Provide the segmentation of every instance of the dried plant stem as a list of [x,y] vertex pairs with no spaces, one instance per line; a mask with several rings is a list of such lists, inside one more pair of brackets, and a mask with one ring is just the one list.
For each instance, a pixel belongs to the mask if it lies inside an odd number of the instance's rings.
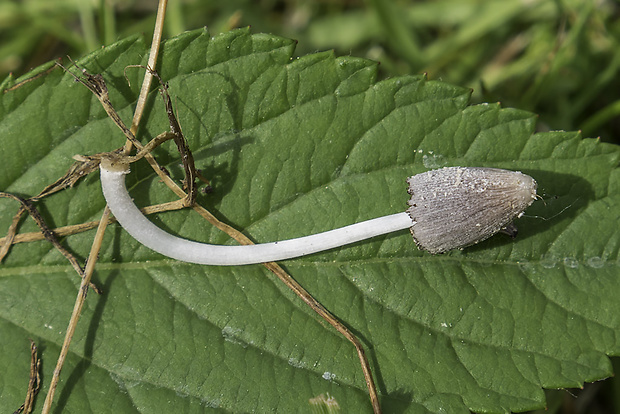
[[330,324],[350,342],[352,343],[356,350],[367,386],[374,414],[379,414],[382,412],[378,396],[369,363],[362,345],[358,338],[342,323],[311,295],[296,281],[276,263],[270,262],[263,265],[272,272],[288,287],[322,318]]
[[[40,228],[42,236],[52,244],[70,263],[80,277],[84,278],[84,271],[76,258],[65,248],[61,245],[53,231],[50,230],[37,210],[29,201],[9,193],[0,192],[0,197],[13,199],[21,203],[21,207],[24,211],[28,211],[30,216]],[[89,285],[98,293],[100,293],[99,289],[93,284]],[[11,227],[16,227],[15,219]],[[18,220],[20,216],[16,216]]]
[[[50,229],[57,237],[62,237],[81,233],[95,228],[100,224],[100,220],[94,221]],[[44,233],[40,232],[20,233],[11,238],[7,236],[0,238],[0,246],[5,247],[8,243],[17,244],[45,240]],[[183,200],[179,199],[174,201],[141,208],[140,210],[146,215],[170,211],[174,211],[182,209],[186,207]],[[108,224],[112,223],[116,221],[113,217],[109,217]]]
[[[266,268],[276,275],[282,282],[298,296],[313,310],[353,344],[357,352],[368,389],[374,413],[381,414],[381,409],[375,384],[372,375],[369,362],[366,357],[364,349],[358,338],[341,322],[333,315],[309,293],[290,275],[285,271],[275,262],[263,263]],[[246,245],[254,243],[241,232],[220,221],[207,210],[197,204],[192,208],[210,223],[227,234],[241,244]],[[184,193],[175,183],[175,193]]]
[[[0,240],[0,263],[5,258],[12,244],[16,243],[18,237],[17,230],[19,223],[22,217],[26,210],[23,206],[20,206],[17,213],[15,214],[7,232],[7,235]],[[41,240],[45,239],[45,235],[41,232],[37,232]]]
[[[44,188],[38,195],[30,198],[26,201],[31,204],[36,202],[50,195],[69,187],[72,187],[80,178],[85,176],[89,173],[98,170],[98,161],[90,160],[83,162],[74,163],[65,174],[65,175],[53,183]],[[27,209],[22,205],[14,216],[11,224],[7,232],[7,236],[0,240],[0,263],[8,253],[10,247],[18,237],[17,233],[17,229],[20,221]]]
[[110,211],[106,208],[103,214],[93,242],[87,262],[86,268],[79,288],[74,307],[67,329],[64,340],[50,384],[50,388],[47,394],[41,414],[49,414],[63,365],[69,350],[70,344],[73,336],[88,292],[88,288],[94,269],[108,222]]
[[[84,274],[67,330],[61,351],[53,375],[43,409],[41,414],[49,414],[61,371],[75,331],[88,290],[87,286],[94,271],[103,238],[109,219],[110,211],[106,206],[103,213],[93,242]],[[128,132],[121,121],[116,123],[125,133],[128,139],[124,148],[125,155],[129,154],[133,145],[142,147],[134,137],[145,108],[146,98],[152,79],[152,74],[147,69],[131,127]],[[160,0],[159,5],[154,36],[148,63],[154,68],[157,57],[162,34],[167,0]],[[107,93],[103,96],[93,91],[111,117],[116,121],[113,115],[117,116],[111,105],[101,98],[107,98]]]
[[[165,11],[167,6],[168,0],[160,0],[158,6],[157,14],[149,57],[147,65],[148,68],[155,69],[158,57],[159,50],[163,32],[163,27],[165,15]],[[146,102],[153,78],[153,74],[150,70],[146,70],[141,89],[136,106],[132,123],[130,130],[131,130],[134,135],[137,131],[139,123],[143,114]],[[131,143],[127,142],[125,146],[125,152],[128,154],[131,149]]]
[[16,414],[26,413],[27,414],[31,413],[34,405],[34,400],[40,388],[40,371],[41,361],[38,355],[38,349],[34,341],[30,339],[31,360],[29,382],[25,402],[13,413]]

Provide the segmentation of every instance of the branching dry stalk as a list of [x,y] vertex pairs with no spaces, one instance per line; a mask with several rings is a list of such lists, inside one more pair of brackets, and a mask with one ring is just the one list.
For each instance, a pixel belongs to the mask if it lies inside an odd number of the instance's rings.
[[[29,204],[34,205],[34,203],[42,199],[67,188],[73,187],[78,180],[93,171],[97,171],[99,165],[98,162],[75,162],[70,168],[65,175],[53,183],[44,188],[39,194],[26,200]],[[15,243],[17,235],[17,229],[20,222],[27,209],[22,205],[14,216],[11,224],[7,232],[7,236],[1,240],[5,240],[0,247],[0,263],[9,251],[11,244]],[[46,228],[47,227],[42,219],[40,220]]]
[[[358,355],[368,389],[371,402],[375,414],[381,413],[381,407],[369,364],[363,346],[357,337],[341,322],[322,305],[291,276],[286,272],[275,262],[263,263],[266,268],[276,275],[282,282],[298,296],[312,309],[352,343]],[[167,113],[170,120],[171,131],[177,136],[176,143],[182,156],[182,160],[186,173],[185,186],[195,192],[195,187],[192,183],[188,183],[188,178],[195,179],[196,175],[191,172],[196,172],[193,162],[193,158],[184,138],[180,131],[180,127],[173,112],[171,102],[165,86],[163,94]],[[191,207],[211,224],[222,231],[241,244],[246,245],[254,243],[242,233],[217,219],[213,214],[199,205],[194,203]],[[195,200],[195,194],[187,193],[172,180],[156,161],[150,152],[147,152],[144,157],[168,187],[182,200]],[[191,162],[191,166],[186,165]]]
[[[31,217],[39,227],[44,238],[50,242],[70,263],[76,272],[84,279],[84,270],[81,266],[76,258],[65,248],[61,245],[53,231],[51,231],[35,207],[27,200],[9,193],[0,192],[0,198],[9,198],[14,200],[20,202],[21,206],[20,211],[23,210],[28,212]],[[89,283],[90,287],[98,293],[101,293],[99,289],[93,284]],[[14,220],[11,227],[12,229],[16,223]]]
[[[172,108],[172,104],[167,91],[167,85],[162,82],[162,94],[170,124],[171,132],[161,134],[146,145],[142,145],[135,136],[142,115],[153,76],[157,76],[154,71],[147,69],[130,129],[126,127],[114,109],[109,99],[104,79],[100,74],[92,75],[82,69],[83,78],[73,75],[76,79],[87,87],[97,97],[109,116],[123,132],[127,139],[125,146],[121,149],[112,152],[78,157],[78,161],[67,174],[55,183],[47,187],[42,193],[47,195],[73,185],[80,177],[97,170],[101,157],[114,158],[124,162],[131,162],[144,157],[162,181],[179,197],[177,201],[147,208],[144,212],[166,211],[186,207],[190,207],[210,223],[241,244],[254,244],[251,240],[239,231],[220,221],[206,209],[196,204],[196,179],[203,179],[195,168],[193,158]],[[87,295],[88,289],[100,249],[106,226],[111,222],[109,209],[105,207],[101,220],[52,230],[42,228],[42,233],[17,235],[16,228],[23,212],[18,213],[11,229],[5,238],[0,239],[0,261],[12,243],[39,240],[47,237],[46,233],[59,236],[72,234],[98,227],[85,268],[80,274],[83,276],[61,350],[52,378],[42,413],[49,414],[61,371]],[[368,389],[374,413],[381,413],[380,403],[368,361],[362,344],[354,334],[276,263],[272,262],[263,264],[321,317],[353,344],[358,355]],[[182,189],[156,161],[151,152],[155,147],[168,139],[174,139],[180,154],[185,171],[185,178]],[[156,64],[167,1],[161,0],[159,6],[156,27],[147,68],[154,68]],[[28,200],[20,200],[24,209],[30,212]],[[128,155],[134,146],[139,152],[133,157]]]

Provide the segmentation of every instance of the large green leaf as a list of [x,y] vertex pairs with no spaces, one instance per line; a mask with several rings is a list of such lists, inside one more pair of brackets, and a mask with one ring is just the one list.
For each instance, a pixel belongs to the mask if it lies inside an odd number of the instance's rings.
[[[360,336],[366,344],[386,412],[499,412],[524,410],[544,405],[543,388],[573,387],[612,375],[608,355],[618,355],[620,330],[619,236],[620,186],[618,147],[564,132],[534,133],[536,116],[494,104],[468,106],[470,91],[420,77],[403,77],[375,83],[376,65],[371,61],[322,53],[292,59],[294,41],[240,30],[213,38],[203,31],[184,34],[164,44],[159,72],[169,83],[178,114],[199,168],[214,182],[214,193],[200,196],[200,203],[259,242],[304,235],[403,210],[406,206],[405,177],[433,168],[450,165],[499,167],[524,171],[537,179],[544,201],[537,201],[517,223],[521,231],[516,241],[499,235],[471,248],[434,257],[419,251],[406,231],[282,264],[290,273]],[[209,267],[174,262],[142,247],[115,225],[107,233],[95,278],[106,294],[90,294],[57,393],[56,412],[312,412],[309,399],[329,393],[346,413],[371,411],[365,384],[354,349],[261,266]],[[88,91],[58,69],[0,97],[1,190],[32,196],[67,170],[73,155],[107,151],[123,145],[124,138]],[[24,398],[29,364],[28,337],[41,344],[45,394],[74,301],[79,280],[63,257],[45,242],[15,245],[0,271],[0,404],[15,409]],[[147,48],[141,39],[127,39],[82,59],[81,65],[107,79],[113,104],[125,120],[130,120],[141,74],[130,68],[131,88],[122,75],[126,65],[145,63]],[[75,187],[45,200],[40,209],[51,225],[59,226],[97,219],[105,206],[96,173]],[[163,214],[153,220],[160,226],[188,238],[220,244],[232,242],[190,211]],[[130,191],[140,206],[174,199],[144,163],[137,163],[128,179]],[[154,91],[140,136],[144,141],[168,128],[161,100]],[[157,150],[157,157],[180,180],[183,175],[172,144]],[[88,232],[62,241],[81,257],[86,257],[94,233]],[[6,229],[17,207],[13,201],[0,200],[0,229]],[[31,221],[23,221],[20,232],[36,230]]]

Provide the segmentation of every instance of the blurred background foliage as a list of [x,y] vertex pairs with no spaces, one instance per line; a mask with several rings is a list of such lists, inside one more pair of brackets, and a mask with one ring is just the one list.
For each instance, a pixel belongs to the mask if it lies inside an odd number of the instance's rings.
[[[171,37],[183,31],[206,26],[213,35],[237,27],[252,26],[254,32],[268,32],[299,40],[297,55],[333,48],[338,55],[354,55],[380,61],[380,78],[427,72],[429,79],[437,79],[474,89],[473,102],[500,102],[504,105],[532,111],[540,115],[539,129],[544,130],[581,130],[586,137],[598,137],[607,142],[620,142],[620,108],[618,71],[620,67],[620,6],[617,0],[248,0],[171,0],[168,9],[166,35]],[[0,81],[12,71],[16,77],[46,61],[67,55],[77,58],[95,49],[132,34],[143,33],[148,37],[153,25],[157,0],[0,0]]]
[[[251,26],[254,32],[267,32],[299,40],[296,54],[301,55],[334,48],[336,54],[366,57],[380,62],[379,78],[426,73],[427,77],[473,88],[473,103],[498,101],[505,105],[539,113],[539,130],[582,130],[585,137],[600,137],[603,141],[620,143],[620,80],[617,75],[620,68],[620,3],[612,0],[229,0],[170,0],[166,22],[166,36],[171,37],[184,31],[206,26],[213,35],[238,27]],[[124,37],[138,33],[150,38],[157,6],[157,0],[0,0],[0,81],[12,74],[16,77],[47,61],[68,55],[75,59]],[[584,390],[548,391],[548,413],[620,413],[620,380],[611,380],[587,385]],[[617,371],[620,365],[616,357],[613,361]]]

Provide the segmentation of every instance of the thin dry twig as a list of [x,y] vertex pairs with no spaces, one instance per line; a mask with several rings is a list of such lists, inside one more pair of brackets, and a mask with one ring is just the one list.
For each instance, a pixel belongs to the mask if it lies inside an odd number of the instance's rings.
[[[279,279],[321,317],[331,325],[349,341],[355,348],[359,358],[373,408],[374,414],[379,414],[382,412],[378,396],[369,363],[363,346],[357,337],[306,290],[290,275],[275,262],[263,263],[266,268],[276,275]],[[247,236],[230,226],[220,221],[207,210],[197,204],[192,208],[210,223],[227,234],[242,245],[254,244]],[[178,186],[175,192],[179,197],[182,191]]]
[[183,188],[187,193],[187,206],[191,206],[195,203],[197,191],[196,182],[197,175],[194,162],[194,159],[177,119],[174,113],[171,100],[168,91],[168,85],[162,82],[158,75],[157,76],[162,85],[161,94],[164,100],[165,107],[168,118],[171,131],[174,135],[174,141],[181,156],[182,162],[185,172],[185,177],[183,183]]
[[[14,216],[10,225],[7,231],[7,235],[3,238],[4,242],[0,248],[0,263],[6,257],[12,244],[14,244],[17,237],[17,230],[22,217],[26,210],[21,204],[17,212]],[[45,238],[43,234],[39,233],[41,235],[41,239]]]
[[34,341],[31,338],[30,342],[31,358],[29,382],[25,402],[12,414],[19,414],[23,413],[28,414],[32,412],[35,398],[39,391],[40,387],[40,371],[41,361],[38,355],[38,349]]
[[[53,231],[50,230],[36,208],[27,200],[9,193],[0,192],[0,197],[12,199],[21,203],[21,207],[27,211],[31,217],[39,227],[44,238],[50,242],[70,263],[80,277],[84,278],[84,270],[81,266],[76,258],[65,248],[61,245]],[[91,288],[100,294],[101,292],[94,284],[90,284]]]
[[[25,200],[8,193],[4,196],[27,202],[33,208],[33,203],[64,189],[71,187],[81,178],[98,169],[102,157],[120,157],[123,147],[114,151],[86,156],[77,155],[73,157],[79,162],[73,164],[64,176],[42,190],[38,195]],[[45,232],[38,233],[18,234],[17,230],[20,222],[27,208],[22,204],[13,218],[5,237],[0,238],[0,262],[4,259],[12,244],[47,239]],[[123,160],[129,162],[137,161],[156,147],[167,140],[173,139],[177,136],[170,132],[164,132],[151,140],[134,156],[124,156]],[[74,234],[97,227],[99,221],[64,227],[60,229],[51,231],[58,237]],[[157,206],[146,207],[144,210],[145,214],[182,208],[187,206],[185,200],[180,200],[171,203],[167,203]],[[35,218],[42,227],[49,228],[38,213]],[[60,250],[66,256],[73,257],[67,250]],[[77,263],[77,259],[68,259],[73,262]]]
[[[46,187],[36,196],[30,198],[26,201],[33,203],[64,189],[72,187],[81,178],[98,169],[99,163],[88,160],[74,163],[65,174],[65,175]],[[17,237],[17,230],[20,222],[24,214],[27,210],[24,206],[20,206],[17,212],[13,217],[11,225],[7,231],[7,236],[2,239],[6,239],[0,248],[0,263],[5,258],[12,244],[14,244]]]
[[[138,148],[142,147],[141,143],[136,139],[134,133],[128,128],[126,126],[118,114],[114,109],[109,98],[108,90],[104,79],[101,74],[91,74],[81,67],[82,77],[75,75],[60,63],[56,63],[68,73],[78,82],[87,87],[95,96],[100,102],[107,114],[122,131],[130,142]],[[79,66],[75,63],[72,63],[77,67]]]
[[[50,229],[57,237],[63,237],[78,234],[95,228],[100,224],[100,220],[94,221]],[[140,209],[143,214],[148,215],[165,212],[178,210],[186,208],[183,199],[178,200],[145,207]],[[40,232],[20,233],[16,234],[14,238],[11,239],[7,236],[0,238],[0,246],[4,247],[6,243],[18,244],[45,240],[44,233]],[[117,221],[112,216],[109,220],[108,224],[115,222]]]
[[263,265],[272,272],[288,287],[307,304],[307,305],[345,337],[355,348],[359,358],[363,373],[366,382],[374,413],[379,414],[382,412],[376,388],[368,360],[365,354],[364,347],[356,336],[296,281],[275,262],[269,263]]
[[[147,67],[155,68],[157,63],[159,51],[163,33],[163,26],[168,0],[160,0],[158,6],[157,14],[151,47],[147,64]],[[137,103],[132,122],[131,131],[136,132],[146,106],[146,102],[152,82],[153,76],[151,72],[147,70],[144,77],[139,97]],[[125,153],[128,154],[131,148],[129,142],[127,142],[125,148]]]
[[[87,289],[83,288],[85,281],[91,278],[98,256],[110,213],[109,209],[105,207],[91,250],[80,289],[76,298],[76,302],[67,329],[61,352],[59,356],[41,414],[49,414],[60,375],[72,338],[80,316],[82,307],[87,294]],[[152,81],[152,77],[147,70],[144,80],[130,130],[126,128],[118,116],[117,117],[120,122],[119,128],[125,133],[127,140],[123,153],[128,156],[133,144],[140,148],[141,144],[134,138],[146,104],[146,98]],[[156,62],[162,35],[167,0],[160,0],[158,9],[154,36],[148,63],[154,68]],[[101,103],[105,106],[105,100],[100,99]]]
[[64,340],[59,357],[50,382],[50,389],[46,397],[42,411],[43,414],[49,413],[62,368],[69,350],[70,344],[76,328],[88,291],[88,286],[90,282],[101,246],[107,225],[110,212],[109,209],[105,209],[92,245],[87,262],[86,268],[79,288],[77,297]]

